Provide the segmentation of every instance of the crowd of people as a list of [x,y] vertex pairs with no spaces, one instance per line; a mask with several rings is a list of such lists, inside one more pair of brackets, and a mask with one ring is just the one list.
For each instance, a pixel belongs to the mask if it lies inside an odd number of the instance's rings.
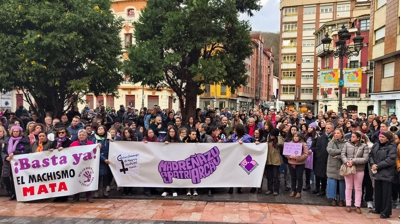
[[[247,112],[241,111],[229,111],[228,107],[217,110],[209,106],[203,110],[198,108],[193,115],[185,116],[187,122],[183,122],[182,114],[178,111],[166,109],[162,110],[159,106],[137,110],[131,107],[126,108],[121,104],[119,111],[109,107],[99,106],[93,109],[87,105],[80,113],[77,107],[58,118],[53,118],[50,113],[42,120],[37,114],[29,112],[21,106],[13,113],[9,111],[0,111],[0,136],[2,163],[2,176],[11,200],[15,199],[15,190],[13,186],[10,162],[13,156],[19,154],[41,152],[47,150],[63,150],[64,148],[88,144],[99,144],[101,153],[99,191],[86,193],[87,200],[93,203],[93,196],[108,196],[113,177],[108,166],[108,154],[110,141],[130,141],[176,143],[221,143],[230,142],[239,143],[268,144],[268,154],[264,173],[267,183],[266,195],[280,195],[281,170],[283,169],[284,187],[290,197],[301,198],[302,191],[310,191],[318,196],[330,198],[333,206],[343,206],[347,212],[353,212],[352,204],[356,213],[361,213],[360,206],[364,200],[373,213],[380,214],[380,218],[388,218],[392,213],[393,204],[397,205],[396,209],[400,209],[399,199],[400,191],[400,124],[395,114],[384,116],[349,113],[345,110],[339,112],[329,111],[325,113],[321,112],[315,115],[310,111],[304,114],[294,110],[252,109]],[[301,143],[303,146],[301,155],[283,155],[284,142]],[[181,189],[163,189],[162,196],[170,194],[175,197]],[[132,194],[132,188],[125,187],[122,191],[123,196]],[[197,189],[185,189],[187,195],[198,195]],[[262,187],[249,189],[251,193],[262,193]],[[144,188],[144,194],[151,196],[152,188]],[[216,189],[206,189],[208,196],[212,196]],[[69,197],[59,197],[55,201],[66,201]],[[79,201],[79,194],[73,196],[73,202]],[[233,194],[233,188],[229,188],[228,193]],[[243,193],[242,188],[238,188],[237,193]],[[313,161],[310,166],[306,161]]]

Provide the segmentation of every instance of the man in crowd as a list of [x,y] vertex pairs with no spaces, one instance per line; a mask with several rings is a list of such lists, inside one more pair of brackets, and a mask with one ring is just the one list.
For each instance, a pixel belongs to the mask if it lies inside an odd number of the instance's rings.
[[45,131],[48,135],[51,131],[53,126],[52,123],[52,118],[50,116],[46,116],[45,119],[45,127],[46,129]]
[[254,131],[258,129],[257,125],[255,125],[255,119],[252,117],[250,117],[247,122],[247,125],[245,127],[246,133],[250,135],[251,136],[255,135],[254,134]]
[[306,117],[305,120],[307,125],[311,124],[311,123],[315,122],[316,118],[313,116],[312,112],[308,112]]
[[352,122],[351,125],[351,132],[345,134],[345,138],[349,141],[350,141],[352,133],[353,133],[357,132],[359,127],[357,123]]
[[124,105],[123,106],[121,103],[120,108],[117,112],[117,115],[120,121],[124,120],[123,119],[123,115],[124,115],[126,111]]
[[316,181],[315,185],[315,189],[313,190],[313,194],[317,194],[317,196],[325,196],[326,194],[327,178],[326,172],[327,168],[327,160],[329,155],[327,151],[327,147],[328,143],[332,140],[333,136],[334,127],[332,123],[326,123],[325,133],[323,134],[319,137],[317,139],[316,147],[312,148],[312,150],[314,154],[314,167],[315,181]]
[[222,109],[220,115],[221,117],[222,115],[228,118],[229,119],[231,119],[232,115],[229,113],[228,108],[224,108],[226,109]]
[[81,122],[80,123],[80,118],[79,116],[75,116],[72,120],[71,124],[67,129],[71,136],[71,141],[76,141],[78,138],[78,131],[81,129],[83,129],[83,126]]

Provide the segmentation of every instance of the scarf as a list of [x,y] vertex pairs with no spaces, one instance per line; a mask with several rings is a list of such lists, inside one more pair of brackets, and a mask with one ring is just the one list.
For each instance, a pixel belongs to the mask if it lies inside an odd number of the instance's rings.
[[42,152],[43,150],[43,143],[40,141],[39,140],[38,146],[35,152]]
[[8,144],[8,154],[9,154],[13,153],[16,149],[17,144],[19,143],[22,138],[21,136],[19,137],[10,137]]
[[87,145],[87,140],[86,140],[82,142],[80,141],[79,140],[79,145]]
[[63,143],[67,140],[67,137],[63,137],[63,138],[56,137],[57,144],[56,148],[57,148],[61,147]]

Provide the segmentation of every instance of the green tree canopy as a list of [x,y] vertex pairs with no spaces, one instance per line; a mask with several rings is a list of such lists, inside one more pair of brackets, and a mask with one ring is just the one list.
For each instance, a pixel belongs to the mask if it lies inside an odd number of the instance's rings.
[[70,102],[76,102],[86,93],[91,92],[97,95],[104,93],[114,94],[123,77],[119,72],[121,65],[121,41],[118,35],[122,26],[121,21],[115,18],[110,11],[111,0],[1,0],[0,7],[0,61],[0,87],[5,91],[18,89],[28,96],[32,96],[33,100],[27,97],[28,103],[32,106],[36,103],[40,114],[51,111],[58,117],[70,106]]
[[231,87],[235,89],[246,83],[247,78],[244,60],[252,54],[252,45],[250,35],[250,26],[247,22],[238,20],[239,12],[251,14],[253,10],[259,10],[259,0],[185,0],[181,1],[173,0],[149,0],[138,21],[134,23],[136,43],[128,51],[129,60],[124,63],[125,73],[130,75],[131,81],[138,82],[155,88],[161,86],[171,88],[178,96],[183,116],[190,116],[195,114],[197,96],[203,92],[202,87],[205,84],[217,83]]

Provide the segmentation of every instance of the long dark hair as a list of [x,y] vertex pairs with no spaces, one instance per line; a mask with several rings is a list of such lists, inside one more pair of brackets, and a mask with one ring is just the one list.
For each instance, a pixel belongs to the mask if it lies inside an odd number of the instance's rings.
[[239,124],[235,125],[234,129],[236,132],[237,137],[240,138],[244,136],[245,136],[245,128],[243,124]]
[[[179,137],[177,131],[174,127],[172,127],[168,129],[165,139],[165,141],[172,142],[179,142]],[[175,131],[175,136],[172,138],[169,133],[171,129]]]
[[303,134],[300,132],[295,132],[293,135],[292,141],[294,137],[297,136],[299,137],[299,142],[303,142],[301,143],[305,142]]
[[[138,141],[138,138],[135,133],[131,128],[124,128],[122,133],[122,137],[121,140],[124,141]],[[128,132],[130,135],[130,139],[128,139],[125,135],[125,131],[129,131]]]

